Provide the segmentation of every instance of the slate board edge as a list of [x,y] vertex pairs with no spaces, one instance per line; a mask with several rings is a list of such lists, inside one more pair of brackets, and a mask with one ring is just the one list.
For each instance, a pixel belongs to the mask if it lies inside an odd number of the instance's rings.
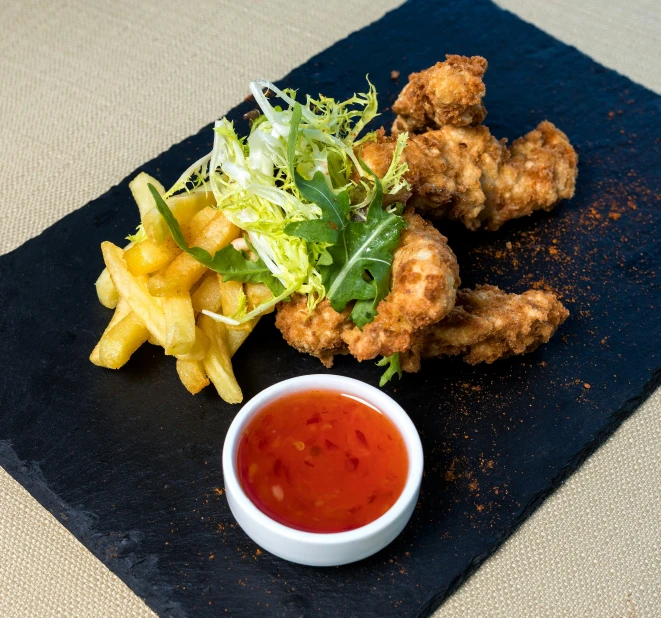
[[[67,214],[53,223],[33,237],[22,243],[8,252],[0,255],[0,260],[11,255],[23,247],[40,238],[42,234],[55,225],[65,221],[79,210],[94,203],[133,179],[137,172],[149,167],[171,151],[182,145],[186,142],[204,133],[213,129],[215,120],[219,119],[232,112],[240,113],[244,107],[246,112],[256,107],[255,102],[244,100],[228,110],[195,132],[176,142],[147,161],[141,164],[119,181],[109,187],[98,196],[90,200],[75,210]],[[312,63],[330,50],[346,41],[359,32],[384,19],[389,15],[397,12],[416,2],[416,0],[406,0],[402,5],[385,13],[380,18],[368,23],[362,28],[351,32],[328,47],[310,57],[279,79],[272,81],[277,87],[286,87],[286,82],[290,75],[304,65]],[[248,91],[246,83],[246,93]]]
[[[98,558],[106,565],[112,565],[111,570],[155,611],[162,616],[185,616],[179,605],[163,601],[163,590],[157,591],[158,584],[149,583],[155,577],[138,578],[127,570],[132,567],[126,563],[136,557],[135,564],[149,558],[138,553],[128,553],[120,557],[109,557],[108,544],[103,542],[103,536],[94,530],[92,517],[83,510],[70,506],[49,488],[40,471],[38,462],[24,462],[19,460],[8,441],[0,441],[0,465]],[[468,568],[448,586],[431,597],[423,606],[419,614],[426,617],[432,614],[450,594],[457,590],[498,547],[513,534],[524,521],[590,456],[611,436],[614,432],[651,394],[661,382],[661,371],[656,371],[646,385],[641,394],[628,400],[620,410],[589,444],[579,451],[551,481],[547,487],[536,494],[512,523],[492,544],[488,551],[474,558]],[[193,134],[175,143],[137,168],[120,181],[86,204],[93,204],[129,181],[138,170],[150,167],[162,157],[188,140],[212,129],[213,123],[209,123]],[[358,29],[301,64],[312,63],[333,48],[360,32]],[[17,251],[39,239],[50,227],[0,257],[9,261]],[[492,2],[498,10],[506,12],[549,37],[555,38],[528,21]],[[422,0],[409,0],[402,5],[388,12],[376,22]],[[607,70],[632,82],[649,93],[656,94],[652,90],[607,66]],[[237,114],[254,107],[253,103],[244,101],[232,109]],[[298,66],[274,83],[284,84]],[[560,41],[561,45],[576,50],[581,54],[588,56],[574,46]],[[73,211],[52,225],[63,222],[78,211]],[[602,65],[589,56],[595,63]]]
[[552,480],[546,488],[538,492],[521,511],[520,515],[513,519],[511,525],[499,535],[487,551],[475,557],[465,571],[461,574],[444,590],[438,592],[420,609],[419,618],[428,618],[465,582],[473,575],[484,562],[500,548],[502,544],[512,536],[519,528],[588,458],[592,456],[639,407],[661,386],[661,369],[658,369],[652,376],[638,396],[630,398],[617,413],[612,416],[610,421],[584,448],[580,450]]
[[[64,221],[78,210],[97,201],[107,194],[131,180],[137,171],[152,164],[166,154],[184,143],[208,130],[212,129],[214,120],[201,128],[196,132],[173,144],[133,170],[121,180],[107,188],[104,192],[77,209],[67,214],[36,235],[4,254],[0,255],[0,260],[11,255],[20,248],[36,240],[48,229],[59,222]],[[557,41],[566,47],[570,48],[587,57],[600,66],[604,67],[609,71],[633,83],[637,86],[654,95],[660,94],[645,85],[609,66],[604,65],[592,56],[573,45],[562,41],[526,19],[507,9],[501,7],[492,0],[488,0],[495,8],[514,17]],[[327,52],[373,24],[384,19],[390,15],[405,9],[411,5],[425,0],[406,0],[403,4],[387,12],[380,18],[371,22],[360,29],[353,31],[327,48],[312,56],[290,71],[284,76],[273,83],[279,87],[286,86],[286,82],[289,76],[301,66],[313,62]],[[250,108],[253,104],[243,101],[225,113],[245,107]]]
[[[488,0],[498,9],[503,12],[510,14],[515,18],[523,22],[529,26],[551,38],[566,47],[576,51],[582,55],[587,57],[597,65],[604,68],[613,73],[633,83],[638,87],[643,89],[648,92],[657,95],[661,94],[633,78],[621,72],[617,69],[604,63],[596,58],[590,53],[586,52],[572,44],[564,41],[558,38],[553,34],[541,28],[531,21],[508,9],[502,7],[493,0]],[[406,0],[405,5],[416,2],[421,0]]]
[[[115,538],[94,529],[94,515],[69,504],[49,488],[37,461],[21,461],[11,446],[11,441],[0,440],[0,466],[61,524],[89,551],[153,610],[160,616],[175,618],[185,618],[186,614],[178,602],[169,600],[171,593],[170,587],[158,582],[158,574],[157,557],[144,554],[140,550],[139,539],[133,531],[113,532]],[[117,554],[117,539],[120,535],[133,545],[136,540],[135,551],[128,551]],[[144,563],[148,577],[137,577],[135,573],[136,566]]]

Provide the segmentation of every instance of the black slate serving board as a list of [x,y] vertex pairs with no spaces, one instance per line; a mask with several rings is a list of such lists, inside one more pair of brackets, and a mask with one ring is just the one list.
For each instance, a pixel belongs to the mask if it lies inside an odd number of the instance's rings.
[[[454,226],[442,226],[459,258],[464,285],[486,282],[517,292],[536,285],[560,291],[572,315],[552,341],[532,355],[472,369],[458,360],[428,361],[421,372],[386,387],[411,415],[421,435],[427,460],[421,498],[410,524],[393,544],[369,560],[341,568],[317,569],[295,566],[261,552],[234,523],[222,492],[221,446],[236,408],[223,404],[211,389],[193,398],[177,382],[173,360],[146,345],[122,371],[114,372],[93,367],[86,359],[111,314],[96,301],[93,284],[102,266],[99,243],[106,239],[119,243],[137,223],[126,180],[0,260],[0,462],[88,547],[163,616],[425,616],[435,609],[651,391],[660,377],[660,226],[660,98],[486,1],[457,0],[447,4],[413,1],[318,55],[279,82],[283,85],[342,98],[364,89],[366,72],[377,86],[383,108],[391,104],[409,72],[427,67],[449,52],[487,57],[487,123],[498,137],[517,137],[547,117],[567,132],[581,155],[577,196],[554,211],[509,224],[497,233],[468,233]],[[247,399],[270,384],[292,376],[323,371],[318,362],[289,348],[266,318],[236,357],[236,370]],[[211,146],[208,127],[140,168],[170,184],[187,163]],[[344,358],[332,371],[376,383],[381,369]],[[245,131],[242,115],[252,107],[246,102],[228,114]],[[402,72],[399,82],[391,81],[391,69]],[[387,111],[381,118],[387,127],[393,118]]]

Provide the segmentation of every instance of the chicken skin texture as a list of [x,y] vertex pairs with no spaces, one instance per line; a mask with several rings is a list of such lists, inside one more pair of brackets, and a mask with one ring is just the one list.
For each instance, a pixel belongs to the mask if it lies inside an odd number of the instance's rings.
[[540,290],[530,290],[520,295],[507,293],[494,286],[482,285],[473,290],[465,289],[458,291],[456,306],[444,320],[416,332],[410,351],[400,356],[402,370],[409,372],[419,371],[421,358],[462,355],[467,363],[474,365],[483,362],[489,364],[499,359],[534,351],[541,343],[546,343],[568,316],[569,312],[553,293]]
[[393,159],[398,133],[409,132],[401,158],[408,166],[405,178],[411,186],[388,198],[406,203],[409,208],[404,215],[407,224],[393,257],[390,294],[378,304],[376,319],[361,330],[350,319],[351,306],[338,314],[325,299],[309,314],[306,297],[295,295],[289,303],[279,303],[276,324],[287,341],[298,350],[312,354],[330,368],[336,354],[351,354],[360,361],[399,353],[403,371],[418,372],[422,358],[461,355],[468,364],[491,363],[499,359],[530,352],[547,341],[570,314],[553,293],[534,289],[521,294],[509,294],[489,284],[459,291],[460,279],[456,258],[443,235],[420,216],[458,221],[470,229],[496,230],[509,220],[527,216],[538,210],[550,211],[560,200],[573,197],[577,175],[578,157],[567,136],[547,120],[507,147],[507,139],[497,140],[482,123],[487,113],[482,101],[486,92],[483,77],[488,65],[484,58],[447,55],[446,60],[411,76],[392,108],[398,115],[389,137],[382,128],[376,132],[376,140],[363,142],[356,152],[375,174],[384,178]]
[[353,324],[349,319],[350,307],[341,313],[336,312],[331,306],[329,300],[324,298],[310,314],[308,310],[307,296],[299,294],[294,294],[290,301],[279,303],[275,323],[286,341],[293,347],[299,351],[317,357],[328,368],[332,367],[335,354],[348,354],[348,348],[342,337],[344,332],[351,329]]
[[439,128],[444,125],[465,126],[481,124],[487,114],[482,101],[486,91],[482,78],[487,68],[487,61],[479,56],[468,57],[456,55],[446,55],[446,60],[418,73],[412,73],[409,77],[409,81],[400,94],[392,109],[398,116],[392,128],[392,134],[408,131],[416,133]]
[[444,236],[418,215],[410,211],[403,214],[408,227],[403,231],[393,259],[390,294],[379,303],[377,318],[361,330],[349,320],[350,307],[340,314],[334,311],[327,299],[321,302],[312,313],[308,313],[306,297],[295,295],[292,301],[279,304],[276,324],[286,341],[297,349],[317,357],[329,368],[332,364],[334,355],[350,353],[360,360],[372,359],[380,355],[385,356],[410,349],[414,332],[441,319],[452,310],[460,282],[457,261]]
[[375,320],[364,327],[362,331],[357,327],[344,331],[342,337],[347,344],[350,353],[360,361],[374,358],[380,355],[386,356],[409,349],[412,335],[415,331],[440,320],[453,309],[460,280],[456,256],[447,244],[447,238],[429,223],[410,210],[403,215],[407,225],[401,235],[398,247],[394,253],[392,269],[390,294],[379,303]]
[[[509,220],[529,215],[536,210],[550,210],[562,199],[573,197],[577,173],[578,158],[566,135],[548,121],[543,121],[536,128],[517,140],[507,149],[505,140],[496,140],[485,126],[461,127],[448,125],[419,135],[410,135],[402,156],[409,168],[406,177],[411,187],[412,197],[407,203],[427,217],[457,220],[472,230],[480,228],[496,230]],[[360,155],[367,165],[379,176],[385,175],[392,159],[395,147],[395,138],[385,136],[384,131],[380,130],[375,141],[362,144]]]

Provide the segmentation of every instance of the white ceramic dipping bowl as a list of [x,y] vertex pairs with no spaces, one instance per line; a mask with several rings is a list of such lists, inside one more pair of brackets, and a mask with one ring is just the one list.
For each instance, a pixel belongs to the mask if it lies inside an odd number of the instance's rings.
[[[237,415],[231,425],[225,440],[223,452],[223,470],[226,495],[231,511],[241,527],[255,543],[275,555],[296,563],[313,566],[336,566],[361,560],[379,551],[395,539],[408,522],[418,499],[423,467],[423,453],[418,433],[405,411],[391,398],[380,390],[355,379],[327,374],[317,374],[293,378],[276,384],[264,390],[248,402]],[[255,414],[273,401],[296,392],[310,390],[325,390],[345,393],[359,398],[375,407],[389,418],[398,429],[407,447],[409,466],[408,474],[403,491],[392,507],[380,517],[367,525],[349,531],[336,533],[313,533],[293,529],[273,520],[256,507],[244,491],[239,481],[236,467],[238,446],[246,426]]]

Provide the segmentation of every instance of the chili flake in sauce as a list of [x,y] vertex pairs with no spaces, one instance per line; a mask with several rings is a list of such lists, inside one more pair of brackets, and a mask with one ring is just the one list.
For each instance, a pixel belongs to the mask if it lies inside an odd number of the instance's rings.
[[269,517],[289,527],[305,531],[330,533],[351,530],[372,522],[391,508],[403,490],[408,472],[408,457],[404,440],[391,420],[372,406],[353,396],[334,391],[314,390],[289,395],[270,403],[252,418],[245,429],[239,445],[237,458],[239,481],[251,501]]

